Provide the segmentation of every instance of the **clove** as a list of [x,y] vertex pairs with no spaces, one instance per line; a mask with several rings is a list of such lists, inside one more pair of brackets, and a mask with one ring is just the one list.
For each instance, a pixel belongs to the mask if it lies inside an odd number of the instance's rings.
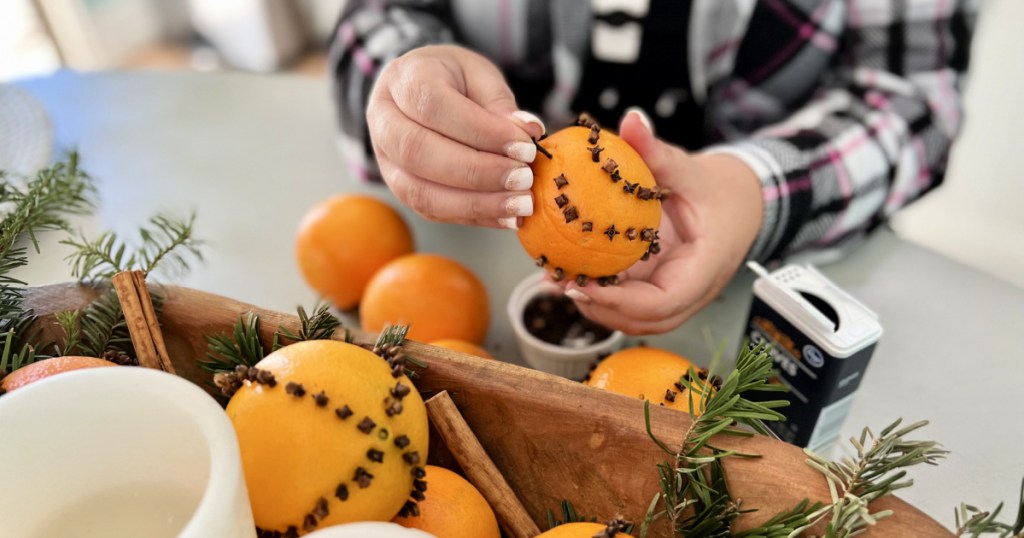
[[350,417],[354,413],[346,404],[341,407],[335,409],[335,413],[338,418],[344,420]]
[[302,384],[294,382],[287,382],[285,389],[286,393],[290,394],[297,397],[301,397],[307,394]]
[[370,417],[366,416],[356,427],[365,434],[368,434],[375,428],[376,424]]

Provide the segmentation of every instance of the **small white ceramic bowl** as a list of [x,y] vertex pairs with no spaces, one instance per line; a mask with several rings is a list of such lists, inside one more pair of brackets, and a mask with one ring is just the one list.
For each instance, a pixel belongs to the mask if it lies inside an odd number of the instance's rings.
[[0,513],[5,535],[29,538],[60,536],[100,537],[121,536],[196,538],[255,538],[256,533],[243,475],[238,444],[232,424],[219,404],[199,387],[175,375],[139,367],[113,367],[72,371],[34,382],[0,397]]
[[544,271],[529,275],[515,287],[509,298],[507,309],[521,354],[532,367],[538,370],[576,380],[582,379],[588,372],[592,364],[602,355],[615,352],[621,347],[624,337],[623,332],[615,331],[607,338],[584,347],[576,348],[565,347],[546,342],[534,336],[526,329],[523,318],[524,309],[533,297],[547,293],[561,294],[561,288],[544,279]]

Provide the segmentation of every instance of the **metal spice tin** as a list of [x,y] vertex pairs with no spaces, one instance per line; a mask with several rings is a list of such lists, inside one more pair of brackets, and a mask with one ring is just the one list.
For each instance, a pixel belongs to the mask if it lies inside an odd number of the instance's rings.
[[[836,441],[872,354],[883,331],[876,314],[833,283],[824,275],[809,265],[788,265],[769,273],[758,264],[747,264],[760,275],[753,285],[754,296],[745,328],[746,336],[752,344],[768,343],[777,369],[777,381],[791,389],[784,395],[792,404],[781,410],[788,418],[784,421],[768,424],[782,440],[817,452],[827,449]],[[773,399],[780,393],[770,393]]]

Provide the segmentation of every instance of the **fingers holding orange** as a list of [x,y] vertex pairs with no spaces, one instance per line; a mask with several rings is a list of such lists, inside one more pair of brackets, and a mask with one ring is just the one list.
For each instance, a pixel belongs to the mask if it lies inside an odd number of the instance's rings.
[[[412,174],[440,184],[456,188],[484,192],[508,191],[508,179],[516,169],[525,167],[523,161],[504,156],[505,150],[500,154],[477,150],[412,121],[393,103],[384,102],[379,104],[372,120],[375,126],[373,142],[378,150],[395,166]],[[508,146],[511,155],[518,155],[525,159],[530,157],[529,153],[522,155],[518,152],[534,150],[532,145],[521,141],[522,146]]]
[[515,192],[479,192],[462,189],[440,184],[412,174],[388,160],[381,160],[380,165],[384,177],[395,196],[411,209],[428,220],[466,224],[482,220],[498,224],[498,219],[529,215],[533,213],[533,199],[529,191]]

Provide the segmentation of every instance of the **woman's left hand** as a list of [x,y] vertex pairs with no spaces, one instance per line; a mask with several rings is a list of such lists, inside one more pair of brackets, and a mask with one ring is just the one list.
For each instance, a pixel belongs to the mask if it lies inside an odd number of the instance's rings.
[[763,203],[760,182],[749,167],[737,158],[724,154],[689,154],[656,138],[649,127],[650,122],[641,112],[630,111],[621,122],[620,134],[643,158],[651,170],[659,186],[672,192],[663,202],[663,213],[660,231],[660,253],[620,274],[620,284],[601,288],[593,281],[583,288],[573,281],[563,283],[568,297],[572,298],[585,316],[610,328],[633,334],[651,334],[667,332],[677,327],[713,300],[727,284],[744,261],[759,231],[763,217]]

